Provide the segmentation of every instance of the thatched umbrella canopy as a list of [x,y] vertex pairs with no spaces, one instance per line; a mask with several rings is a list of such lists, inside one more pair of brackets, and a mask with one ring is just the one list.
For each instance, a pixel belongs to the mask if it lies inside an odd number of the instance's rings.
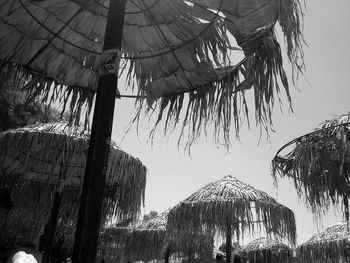
[[166,228],[169,210],[164,212],[153,218],[136,223],[131,224],[127,227],[115,227],[107,228],[103,233],[101,237],[100,256],[107,262],[115,262],[119,260],[127,262],[143,261],[147,262],[153,260],[163,261],[161,260],[169,260],[169,258],[178,259],[182,257],[189,257],[189,260],[194,260],[195,254],[204,262],[206,260],[210,260],[213,246],[213,238],[209,236],[201,236],[196,242],[191,245],[183,245],[182,241],[171,242],[167,241]]
[[252,263],[289,263],[293,262],[293,249],[281,242],[277,240],[270,238],[266,237],[262,237],[252,241],[246,245],[242,247],[240,251],[240,255],[246,260]]
[[[69,126],[65,123],[50,123],[29,126],[0,133],[0,184],[9,189],[14,203],[14,207],[9,214],[8,220],[5,228],[7,233],[12,231],[23,236],[34,243],[43,231],[45,225],[50,217],[50,212],[55,199],[55,193],[59,192],[60,197],[58,219],[58,235],[64,238],[65,246],[72,247],[73,238],[86,161],[89,138],[89,131],[78,126]],[[110,161],[107,171],[107,185],[105,189],[103,224],[114,218],[123,219],[137,216],[144,199],[147,169],[139,160],[119,149],[114,143],[110,142],[111,151],[109,157]]]
[[349,226],[347,222],[342,222],[328,228],[322,232],[313,236],[312,238],[305,243],[297,247],[297,257],[300,263],[330,263],[337,262],[341,263],[350,262],[350,230]]
[[[223,235],[226,234],[226,245],[231,247],[231,235],[236,235],[237,239],[245,234],[252,234],[263,231],[270,235],[277,235],[286,238],[293,244],[295,244],[296,234],[296,228],[294,214],[290,209],[280,204],[273,198],[264,192],[256,189],[249,185],[244,183],[229,175],[217,181],[208,184],[174,207],[169,213],[167,229],[171,240],[180,240],[186,232],[194,233],[213,232],[217,231]],[[227,263],[230,259],[230,253],[227,253]],[[196,240],[190,240],[187,242],[193,242]]]
[[324,122],[313,132],[300,137],[288,143],[279,150],[273,160],[273,174],[276,180],[277,173],[282,177],[287,177],[292,179],[297,190],[299,197],[303,198],[312,211],[319,216],[326,212],[331,204],[335,205],[342,204],[344,216],[349,221],[350,182],[350,114],[344,114],[335,119]]
[[[302,12],[299,0],[258,0],[248,1],[216,0],[212,1],[202,0],[185,1],[181,0],[45,0],[18,0],[14,1],[0,0],[0,46],[1,76],[5,83],[14,83],[8,77],[23,75],[30,79],[25,88],[33,90],[33,96],[41,95],[48,100],[62,99],[64,107],[68,101],[75,116],[80,116],[80,108],[86,102],[91,109],[93,94],[97,93],[88,159],[97,161],[87,165],[79,215],[75,250],[83,262],[93,261],[96,256],[96,249],[105,180],[104,168],[109,147],[106,142],[110,138],[120,64],[120,60],[129,59],[121,68],[127,68],[128,75],[135,78],[139,94],[147,97],[150,105],[158,98],[159,120],[166,115],[166,132],[173,129],[169,123],[178,124],[180,112],[184,111],[186,116],[181,124],[189,128],[188,142],[193,143],[207,125],[213,121],[215,128],[215,135],[223,138],[225,144],[229,146],[229,133],[231,122],[235,123],[238,132],[240,105],[246,106],[244,90],[254,88],[257,122],[269,125],[275,96],[283,85],[288,101],[290,100],[288,81],[284,70],[280,46],[273,30],[277,21],[280,25],[287,44],[287,55],[294,68],[303,68],[302,35]],[[217,80],[214,68],[237,64],[228,62],[228,52],[237,43],[243,48],[245,59],[230,71],[227,78]],[[181,76],[183,85],[160,85],[148,86],[153,80],[166,79],[174,84],[178,79],[172,76]],[[234,36],[235,44],[230,43],[227,32]],[[188,103],[184,103],[184,92],[189,92]],[[248,107],[243,107],[247,115]],[[83,244],[84,239],[91,241]]]
[[[245,100],[240,99],[246,89],[254,88],[256,110],[259,122],[268,122],[272,108],[274,93],[281,91],[277,81],[284,87],[289,100],[289,90],[286,75],[283,69],[281,51],[274,32],[274,26],[277,21],[281,26],[286,40],[288,56],[294,67],[302,67],[302,10],[299,0],[258,0],[246,2],[242,1],[222,0],[209,1],[203,0],[184,1],[180,0],[127,0],[126,4],[120,57],[123,63],[128,61],[129,78],[135,77],[141,99],[146,97],[150,106],[156,100],[162,98],[157,105],[160,119],[164,115],[171,120],[176,120],[180,111],[185,108],[187,117],[182,124],[192,128],[191,134],[196,137],[203,126],[207,125],[209,118],[216,123],[217,135],[222,134],[221,126],[227,133],[232,119],[237,126],[240,104],[245,104]],[[39,1],[19,0],[12,2],[1,0],[0,25],[0,55],[2,79],[7,80],[12,77],[27,77],[26,86],[36,96],[40,94],[46,99],[60,100],[71,104],[71,109],[78,109],[85,103],[91,108],[101,70],[99,63],[111,54],[107,53],[102,56],[109,5],[109,0],[86,1],[82,0]],[[231,49],[235,52],[236,61],[228,62]],[[243,49],[246,58],[235,67],[237,61],[243,57],[238,45]],[[183,103],[185,92],[189,93],[187,106]],[[23,81],[11,81],[10,84],[23,84]],[[112,33],[118,35],[116,27]],[[236,41],[229,40],[231,34]],[[216,117],[225,114],[221,119]],[[80,114],[79,110],[73,112]],[[228,138],[224,137],[226,144]]]

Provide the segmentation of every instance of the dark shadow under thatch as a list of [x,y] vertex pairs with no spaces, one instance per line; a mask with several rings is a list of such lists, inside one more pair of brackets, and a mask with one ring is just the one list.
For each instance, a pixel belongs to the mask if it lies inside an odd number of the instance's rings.
[[340,116],[335,119],[324,122],[313,132],[300,137],[290,142],[281,148],[277,153],[272,162],[274,178],[277,182],[277,173],[282,177],[288,177],[293,181],[298,193],[299,197],[303,198],[307,204],[317,216],[321,216],[327,211],[331,204],[336,205],[341,204],[345,219],[349,221],[350,181],[350,114],[346,114]]
[[[22,236],[32,243],[36,243],[49,217],[54,200],[55,193],[59,192],[61,196],[57,224],[56,239],[63,239],[65,248],[70,252],[73,242],[74,232],[86,160],[89,137],[89,131],[77,126],[69,126],[65,123],[50,123],[34,125],[4,132],[0,134],[0,183],[9,190],[15,206],[9,213],[4,235],[13,235]],[[110,152],[105,191],[103,225],[112,218],[122,219],[137,216],[144,199],[147,169],[139,160],[124,152],[111,141],[110,146]]]
[[300,263],[332,263],[336,262],[343,263],[350,262],[350,227],[347,222],[342,222],[327,228],[327,229],[320,233],[315,235],[309,240],[303,244],[297,247],[297,257]]

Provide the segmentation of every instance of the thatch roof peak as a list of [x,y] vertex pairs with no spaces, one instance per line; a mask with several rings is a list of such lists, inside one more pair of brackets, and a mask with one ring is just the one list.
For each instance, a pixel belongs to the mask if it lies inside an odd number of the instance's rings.
[[327,228],[323,231],[315,235],[310,239],[302,245],[310,244],[320,242],[325,242],[329,241],[345,239],[349,239],[349,244],[350,242],[350,227],[349,223],[345,222],[340,222],[336,224]]
[[248,201],[257,201],[259,200],[269,202],[275,202],[275,199],[270,196],[266,193],[262,191],[257,189],[252,186],[241,181],[231,175],[227,175],[224,177],[216,181],[210,183],[201,188],[183,201],[181,203],[202,201],[200,202],[221,201],[243,200]]
[[246,245],[242,247],[242,250],[246,252],[252,251],[263,250],[270,250],[278,252],[282,250],[287,250],[292,251],[292,249],[285,244],[281,242],[278,240],[268,237],[262,237],[255,239]]
[[329,227],[323,231],[315,235],[309,240],[297,248],[297,256],[300,263],[308,263],[341,262],[350,262],[350,227],[348,222],[341,222]]
[[142,221],[138,224],[137,224],[135,228],[139,230],[144,229],[152,229],[156,230],[156,229],[165,231],[166,228],[169,211],[171,209],[169,209],[152,218],[147,220]]
[[261,237],[254,240],[242,247],[242,248],[239,252],[243,257],[250,260],[249,262],[267,262],[272,263],[289,262],[293,262],[293,252],[292,248],[281,242],[277,240],[267,237]]

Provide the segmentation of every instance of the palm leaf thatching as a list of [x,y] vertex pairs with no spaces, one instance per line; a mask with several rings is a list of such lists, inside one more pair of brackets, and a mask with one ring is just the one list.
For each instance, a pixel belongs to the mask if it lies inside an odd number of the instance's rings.
[[[342,203],[344,217],[349,220],[350,180],[350,114],[346,114],[332,120],[326,121],[317,129],[313,132],[300,137],[290,142],[281,148],[277,153],[272,162],[273,168],[273,175],[277,181],[277,173],[282,177],[286,177],[291,178],[298,193],[299,197],[304,198],[308,205],[316,215],[320,216],[328,210],[330,204],[338,205]],[[289,152],[283,153],[287,148]]]
[[258,263],[289,263],[293,262],[293,250],[288,246],[276,240],[270,238],[262,237],[252,241],[246,245],[242,247],[240,251],[240,255],[250,262],[253,263],[257,262]]
[[[253,88],[257,122],[267,127],[271,122],[271,115],[274,103],[274,98],[283,88],[290,102],[288,79],[284,70],[280,46],[274,33],[274,27],[277,22],[281,26],[287,45],[287,55],[293,67],[301,71],[303,67],[302,36],[302,7],[299,0],[256,0],[252,1],[224,0],[193,0],[189,1],[177,0],[128,0],[126,5],[121,56],[122,62],[121,67],[128,73],[129,83],[136,82],[138,95],[142,98],[146,97],[149,106],[155,102],[159,112],[157,123],[163,118],[167,120],[165,126],[166,131],[171,131],[176,124],[182,123],[183,129],[188,128],[188,143],[193,144],[209,123],[214,123],[216,140],[222,139],[229,145],[229,133],[232,121],[238,133],[241,112],[248,116],[248,109],[244,91]],[[87,105],[89,114],[97,87],[109,0],[50,0],[42,1],[20,0],[13,1],[1,0],[0,5],[0,77],[3,83],[23,85],[30,92],[31,96],[39,96],[46,101],[62,101],[64,111],[68,106],[74,117],[80,117],[82,105]],[[237,43],[243,49],[245,58],[238,63],[229,59],[230,51],[237,49]],[[143,108],[143,102],[140,98],[139,114]],[[180,112],[184,114],[184,119],[179,123]],[[230,41],[230,36],[234,37],[236,41]],[[239,53],[235,59],[242,57]],[[17,79],[25,79],[24,83]],[[184,93],[188,93],[187,100]]]
[[[244,234],[255,234],[263,231],[269,235],[281,236],[288,239],[293,244],[295,244],[296,234],[296,228],[294,214],[290,209],[276,202],[276,200],[265,193],[228,175],[221,179],[206,185],[190,196],[172,209],[169,213],[167,229],[169,233],[170,240],[181,240],[183,233],[189,232],[194,234],[210,232],[208,233],[218,232],[224,235],[229,228],[232,235],[236,235],[238,241]],[[195,242],[195,240],[189,240],[189,242]]]
[[344,263],[350,261],[350,233],[349,226],[347,222],[342,222],[344,223],[339,223],[328,228],[322,232],[313,236],[312,238],[305,243],[297,247],[297,256],[300,263],[331,263],[335,262]]
[[193,262],[195,259],[195,253],[204,263],[211,257],[213,237],[202,236],[197,241],[191,245],[183,246],[181,241],[177,241],[172,243],[168,243],[166,232],[167,219],[169,211],[169,209],[156,217],[136,223],[132,223],[127,227],[112,227],[105,230],[100,239],[100,257],[109,262],[113,262],[124,261],[128,262],[143,261],[147,262],[153,260],[163,262],[163,261],[167,252],[173,261],[183,262],[181,260],[186,257],[188,258],[188,262]]
[[[55,191],[60,191],[62,195],[59,212],[57,237],[64,238],[70,247],[73,241],[75,221],[77,216],[85,166],[86,162],[89,137],[89,131],[78,126],[69,126],[65,123],[48,123],[35,125],[4,132],[0,134],[0,184],[9,189],[15,206],[10,212],[6,229],[8,234],[12,231],[26,237],[31,241],[36,241],[42,232],[49,215]],[[121,219],[138,216],[144,198],[147,169],[139,160],[119,149],[114,143],[110,142],[110,152],[104,203],[103,225],[112,219]]]

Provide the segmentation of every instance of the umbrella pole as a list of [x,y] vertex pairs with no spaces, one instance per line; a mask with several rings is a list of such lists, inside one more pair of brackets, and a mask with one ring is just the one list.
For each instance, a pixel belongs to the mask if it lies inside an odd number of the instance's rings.
[[164,263],[169,263],[170,253],[170,248],[168,247],[167,246],[164,258]]
[[49,219],[45,227],[44,234],[43,232],[43,237],[40,241],[39,245],[39,249],[42,253],[43,251],[42,263],[47,263],[49,262],[51,257],[54,238],[55,231],[57,223],[58,216],[61,200],[61,192],[57,191],[55,191],[53,203],[51,210],[50,218]]
[[[73,255],[72,259],[74,263],[94,263],[97,255],[98,238],[100,229],[104,190],[110,145],[110,140],[112,129],[115,100],[118,79],[117,78],[119,64],[114,63],[115,68],[114,72],[101,70],[102,73],[98,81],[92,127],[83,184],[74,243]],[[121,48],[126,0],[111,0],[109,6],[103,49],[102,59],[107,59],[103,56],[110,54],[114,51],[118,53]]]
[[231,230],[231,226],[228,221],[227,219],[226,230],[226,263],[231,263],[231,258],[232,256],[231,251],[232,243],[231,234],[232,236]]

